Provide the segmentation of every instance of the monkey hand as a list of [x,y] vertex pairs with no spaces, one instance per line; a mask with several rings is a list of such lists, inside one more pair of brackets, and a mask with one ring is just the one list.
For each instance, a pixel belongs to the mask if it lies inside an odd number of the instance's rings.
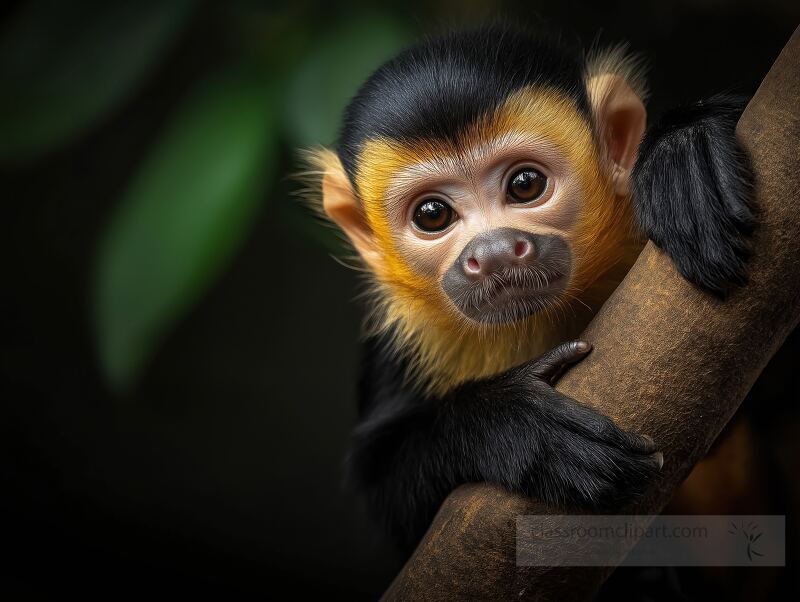
[[663,454],[657,451],[652,438],[627,432],[621,429],[607,416],[558,392],[553,386],[565,369],[584,358],[592,347],[581,340],[561,344],[539,358],[516,369],[519,375],[523,375],[530,401],[540,407],[543,424],[534,435],[537,439],[535,447],[540,450],[526,487],[528,493],[543,501],[565,506],[598,510],[614,510],[641,494],[663,464]]
[[745,99],[726,96],[716,96],[704,102],[669,112],[645,134],[631,178],[634,206],[641,229],[654,243],[669,255],[684,278],[723,299],[734,285],[743,286],[747,281],[745,263],[750,254],[747,238],[756,225],[752,201],[752,178],[747,157],[736,138],[735,126],[746,103]]
[[611,419],[557,391],[553,385],[566,368],[582,359],[591,350],[588,343],[576,341],[561,344],[539,358],[493,377],[466,383],[440,399],[421,398],[416,390],[405,386],[388,365],[380,363],[381,354],[376,352],[367,365],[377,375],[370,381],[377,404],[365,413],[355,431],[348,459],[348,481],[363,494],[369,508],[404,549],[413,549],[446,495],[461,483],[486,481],[560,507],[614,511],[643,492],[662,465],[663,458],[650,438],[622,431]]

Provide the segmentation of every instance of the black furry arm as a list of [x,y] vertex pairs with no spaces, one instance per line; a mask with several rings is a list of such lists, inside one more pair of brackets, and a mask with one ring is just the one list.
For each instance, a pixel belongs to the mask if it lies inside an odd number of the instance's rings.
[[402,385],[402,367],[379,350],[368,354],[367,369],[362,386],[365,415],[357,427],[349,459],[350,478],[365,497],[371,512],[384,522],[394,539],[403,547],[410,550],[423,535],[443,499],[461,483],[488,481],[560,506],[611,509],[638,494],[661,465],[651,439],[623,432],[608,418],[554,390],[552,384],[564,368],[584,357],[590,348],[574,342],[562,344],[540,358],[494,378],[467,384],[441,399],[430,399]]
[[724,296],[732,286],[746,284],[745,263],[750,253],[746,237],[756,225],[752,202],[752,177],[748,160],[735,135],[736,124],[747,102],[746,98],[720,95],[694,105],[667,112],[660,121],[649,128],[642,141],[632,175],[632,192],[637,218],[642,231],[659,247],[670,256],[681,274],[689,281],[719,296]]

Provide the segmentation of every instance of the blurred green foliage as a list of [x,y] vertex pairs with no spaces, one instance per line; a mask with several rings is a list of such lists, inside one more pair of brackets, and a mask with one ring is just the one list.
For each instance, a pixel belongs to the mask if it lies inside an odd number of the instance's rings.
[[138,173],[116,211],[100,250],[96,281],[96,316],[101,356],[108,379],[115,388],[123,389],[131,384],[167,328],[186,310],[217,274],[245,234],[261,196],[264,182],[274,173],[275,151],[275,117],[270,83],[248,70],[218,77],[202,86],[185,102]]
[[313,50],[297,68],[289,84],[286,96],[286,110],[288,131],[292,143],[299,147],[322,143],[329,144],[334,143],[344,107],[367,76],[400,49],[409,39],[408,33],[394,21],[380,15],[363,16],[331,31],[315,44]]
[[[159,344],[226,267],[264,201],[286,182],[286,165],[296,165],[296,148],[333,143],[345,104],[369,73],[410,39],[405,26],[379,13],[364,12],[356,20],[344,13],[334,28],[330,23],[299,20],[293,7],[239,0],[226,5],[219,27],[231,29],[226,37],[236,40],[217,63],[206,65],[207,76],[185,94],[116,203],[98,245],[91,295],[98,350],[104,374],[111,388],[121,393],[135,385]],[[33,0],[13,12],[0,39],[0,162],[33,164],[53,151],[66,149],[124,107],[180,43],[182,32],[203,3],[185,0],[108,3],[93,1],[66,2]],[[330,245],[333,237],[291,208],[282,207],[273,214],[301,234]]]
[[165,53],[191,11],[193,0],[151,1],[119,3],[110,2],[65,2],[58,0],[37,0],[24,5],[6,26],[0,39],[0,161],[6,162],[30,159],[70,141],[87,127],[95,124],[122,102],[136,87]]

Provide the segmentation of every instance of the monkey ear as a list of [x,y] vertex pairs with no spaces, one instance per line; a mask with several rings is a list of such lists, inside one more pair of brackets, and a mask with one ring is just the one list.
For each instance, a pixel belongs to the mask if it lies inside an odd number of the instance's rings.
[[359,202],[348,177],[339,159],[331,151],[326,158],[322,183],[322,204],[325,214],[341,228],[368,266],[374,267],[379,255],[374,236],[365,216],[363,208]]
[[613,165],[612,177],[616,193],[620,195],[628,195],[630,174],[636,159],[639,146],[646,127],[646,110],[641,99],[623,77],[610,73],[603,73],[589,79],[587,87],[595,119]]

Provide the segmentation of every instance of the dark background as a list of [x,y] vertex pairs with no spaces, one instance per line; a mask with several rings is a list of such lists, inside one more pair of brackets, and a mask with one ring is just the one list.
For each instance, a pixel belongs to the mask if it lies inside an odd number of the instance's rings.
[[[724,90],[752,93],[799,21],[797,3],[772,1],[500,2],[433,0],[374,4],[297,1],[284,4],[242,0],[228,3],[188,2],[154,51],[148,33],[111,53],[108,40],[121,40],[144,11],[167,10],[150,3],[10,2],[0,8],[0,163],[3,285],[0,442],[1,590],[62,596],[67,591],[116,596],[147,591],[265,596],[288,587],[297,594],[374,598],[384,589],[402,562],[362,514],[355,498],[341,487],[341,465],[353,419],[359,313],[356,275],[330,258],[342,248],[294,199],[297,147],[333,141],[342,104],[365,75],[403,41],[454,22],[473,22],[498,14],[524,22],[540,16],[585,41],[629,42],[650,64],[651,113]],[[184,272],[169,271],[170,250],[159,256],[158,241],[183,224],[158,212],[173,204],[199,216],[205,210],[179,191],[213,181],[215,162],[202,153],[204,118],[187,127],[173,152],[197,167],[185,173],[173,170],[158,150],[209,78],[241,67],[267,84],[261,154],[235,160],[255,162],[262,177],[241,197],[239,222],[220,235],[216,219],[190,243],[203,252],[186,260]],[[762,398],[777,408],[793,408],[795,388],[761,384]],[[107,265],[122,280],[127,306],[96,292],[110,288],[98,266]],[[137,311],[152,318],[144,345],[114,335],[135,330]],[[137,187],[162,162],[172,182]],[[179,299],[167,312],[158,303],[176,287]],[[153,55],[137,73],[124,60],[148,55]],[[226,204],[237,184],[229,182],[216,197]],[[798,356],[785,353],[781,366],[793,366]],[[103,70],[101,58],[118,62]],[[81,118],[80,107],[96,106]]]

